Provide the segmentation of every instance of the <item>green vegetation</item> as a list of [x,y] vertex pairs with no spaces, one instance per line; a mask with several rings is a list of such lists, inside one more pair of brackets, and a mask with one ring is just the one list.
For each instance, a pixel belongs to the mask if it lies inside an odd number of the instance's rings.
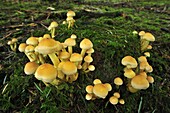
[[[170,12],[169,5],[169,0],[164,0],[157,2],[152,1],[150,2],[141,1],[135,2],[126,2],[123,4],[118,4],[114,5],[112,2],[105,4],[98,2],[83,2],[78,4],[72,2],[68,5],[60,1],[59,4],[55,3],[43,2],[42,3],[36,2],[0,2],[0,83],[0,112],[12,112],[37,113],[41,112],[54,113],[111,113],[115,112],[120,113],[170,113],[170,67],[170,50],[169,46],[170,42],[170,35],[169,16]],[[28,61],[28,59],[24,54],[17,51],[14,53],[6,43],[14,37],[18,39],[18,45],[31,36],[39,37],[50,32],[46,29],[53,20],[58,22],[59,26],[56,31],[57,34],[55,39],[62,42],[73,34],[77,34],[77,44],[73,51],[80,52],[79,44],[82,39],[87,38],[93,42],[95,51],[92,55],[93,59],[93,64],[96,68],[95,71],[87,73],[80,71],[78,79],[72,83],[65,82],[61,84],[57,88],[53,86],[46,87],[43,82],[39,81],[32,75],[26,75],[23,70],[24,66]],[[155,81],[148,89],[139,91],[135,93],[130,93],[126,88],[126,84],[123,84],[118,90],[113,83],[115,77],[120,77],[124,79],[123,70],[124,66],[120,63],[124,56],[130,55],[137,59],[138,57],[142,55],[140,49],[140,38],[132,33],[135,30],[139,32],[143,30],[152,33],[155,37],[157,41],[149,43],[154,47],[149,51],[152,56],[146,59],[153,68],[153,72],[149,74],[154,78]],[[86,86],[92,84],[94,79],[99,78],[104,83],[110,83],[112,86],[112,90],[105,99],[97,99],[93,101],[87,101],[85,98],[86,92],[85,90]],[[68,10],[72,10],[76,12],[75,22],[75,26],[69,29],[62,23],[66,18],[66,14]],[[125,101],[124,105],[119,104],[113,105],[109,103],[109,99],[116,91],[120,92],[121,96]],[[47,10],[47,7],[54,7],[56,10]]]

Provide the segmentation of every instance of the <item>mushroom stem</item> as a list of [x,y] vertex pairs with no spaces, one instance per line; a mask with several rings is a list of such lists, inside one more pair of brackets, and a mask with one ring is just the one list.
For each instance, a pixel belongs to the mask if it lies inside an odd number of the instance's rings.
[[28,58],[30,61],[30,62],[35,61],[36,61],[37,58],[35,54],[33,53],[25,53]]
[[84,56],[86,52],[86,50],[84,49],[82,49],[81,52],[82,57],[84,57]]
[[51,33],[51,37],[54,38],[55,36],[55,28],[52,28]]
[[55,79],[49,84],[56,86],[62,81]]
[[71,55],[73,51],[72,46],[68,46],[68,51],[70,54]]
[[71,21],[68,21],[68,29],[70,29],[71,25]]
[[60,63],[59,59],[58,58],[55,54],[56,53],[52,53],[47,55],[49,56],[51,60],[54,65],[55,68],[57,68],[59,63]]
[[141,40],[141,51],[142,51],[146,50],[149,44],[149,41],[142,39]]
[[38,58],[40,63],[43,64],[45,63],[44,56],[43,58],[42,54],[38,54]]

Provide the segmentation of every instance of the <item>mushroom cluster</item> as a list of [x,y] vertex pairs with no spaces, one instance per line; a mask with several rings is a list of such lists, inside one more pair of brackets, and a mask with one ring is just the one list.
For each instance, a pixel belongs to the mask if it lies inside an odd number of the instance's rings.
[[127,66],[124,69],[124,75],[127,79],[128,80],[127,85],[129,91],[133,93],[137,92],[138,91],[143,89],[147,89],[148,88],[150,84],[148,83],[152,83],[154,82],[154,78],[152,76],[146,75],[149,73],[153,71],[153,69],[151,65],[149,65],[148,61],[147,63],[147,59],[146,56],[141,56],[137,59],[139,60],[137,62],[136,59],[131,56],[125,56],[121,61],[122,65]]
[[67,15],[66,22],[68,25],[68,29],[74,26],[75,21],[73,17],[77,15],[76,14],[74,11],[71,10],[67,12]]
[[124,99],[121,99],[120,97],[120,93],[119,92],[115,92],[112,94],[114,95],[109,98],[109,102],[114,105],[118,104],[118,103],[122,104],[126,104],[125,103]]
[[148,49],[151,49],[152,47],[153,46],[149,45],[149,42],[154,42],[155,40],[155,38],[151,33],[143,31],[141,31],[137,34],[140,36],[141,50],[142,52]]
[[11,50],[15,52],[17,48],[17,44],[18,40],[17,38],[13,38],[6,43],[10,46]]
[[[95,70],[95,66],[90,63],[94,60],[93,59],[91,55],[94,51],[93,46],[93,44],[89,39],[85,38],[80,42],[80,48],[82,49],[80,53],[73,52],[73,48],[76,44],[76,40],[77,36],[73,34],[62,43],[58,41],[57,41],[48,34],[44,34],[44,36],[40,37],[31,37],[26,40],[26,43],[21,43],[18,48],[20,52],[24,52],[25,54],[28,58],[30,62],[26,64],[24,69],[26,74],[35,74],[35,77],[39,80],[41,80],[46,83],[51,83],[57,85],[62,81],[72,83],[72,82],[77,80],[78,76],[78,70],[82,70],[87,73],[87,72]],[[38,77],[41,76],[38,71],[39,67],[47,67],[47,64],[53,66],[53,70],[55,67],[56,72],[55,73],[55,77],[53,76],[52,80],[47,80],[47,78],[42,77]],[[45,75],[41,73],[43,77]],[[58,78],[58,80],[57,80],[53,78]]]
[[93,82],[94,86],[92,85],[90,85],[86,86],[86,93],[87,91],[86,97],[85,95],[86,100],[92,100],[99,99],[100,98],[105,99],[108,94],[108,92],[112,90],[112,86],[108,83],[102,83],[100,79],[95,79]]

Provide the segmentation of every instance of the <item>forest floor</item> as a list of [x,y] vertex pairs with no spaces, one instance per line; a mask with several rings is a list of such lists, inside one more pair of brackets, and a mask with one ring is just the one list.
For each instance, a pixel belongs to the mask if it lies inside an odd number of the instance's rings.
[[[7,113],[14,113],[18,112],[31,113],[45,113],[43,112],[52,113],[170,113],[170,45],[170,7],[169,0],[164,0],[157,2],[152,1],[148,2],[143,1],[139,2],[121,2],[117,3],[109,2],[71,2],[65,3],[60,1],[59,3],[40,2],[0,2],[0,112]],[[86,73],[79,69],[79,76],[77,80],[72,83],[64,82],[58,85],[57,88],[53,86],[46,87],[43,82],[38,80],[32,75],[26,75],[24,72],[24,65],[29,61],[25,54],[18,51],[12,51],[7,43],[7,42],[13,38],[18,38],[17,47],[18,47],[20,43],[24,43],[30,36],[41,37],[45,34],[50,34],[47,28],[52,21],[57,21],[59,25],[56,30],[56,35],[54,39],[63,42],[73,34],[76,34],[78,38],[76,39],[77,45],[73,48],[74,52],[80,53],[79,43],[85,38],[91,39],[95,51],[92,55],[93,59],[92,63],[95,67],[95,71]],[[121,63],[122,58],[129,55],[134,57],[137,61],[138,57],[145,55],[140,49],[141,45],[139,36],[134,34],[133,31],[143,31],[152,33],[155,37],[155,41],[150,43],[152,49],[147,51],[150,52],[150,57],[147,57],[148,62],[153,68],[153,72],[147,74],[154,78],[154,82],[145,90],[140,90],[135,93],[132,93],[127,90],[128,79],[124,75],[124,67]],[[99,78],[104,83],[110,83],[112,86],[112,91],[110,91],[105,99],[86,100],[85,97],[87,93],[85,89],[87,85],[92,85],[94,79]],[[66,20],[66,14],[70,9],[76,12],[74,27],[69,29],[62,22]],[[109,102],[109,98],[112,96],[114,92],[119,92],[121,96],[125,101],[124,105],[119,104],[113,105]],[[124,84],[118,87],[113,82],[115,77],[119,77],[123,79]],[[50,63],[48,58],[46,62]]]

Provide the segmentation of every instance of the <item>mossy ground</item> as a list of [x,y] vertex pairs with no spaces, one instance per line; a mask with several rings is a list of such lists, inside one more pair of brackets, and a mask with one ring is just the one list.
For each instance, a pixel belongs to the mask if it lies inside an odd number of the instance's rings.
[[[139,111],[142,113],[170,113],[170,64],[170,50],[169,46],[170,42],[170,24],[169,26],[170,5],[168,0],[162,0],[164,1],[154,2],[155,1],[147,2],[143,1],[139,2],[128,2],[121,5],[112,5],[115,3],[104,4],[100,2],[90,2],[74,3],[72,2],[68,5],[60,1],[59,4],[46,2],[39,3],[37,2],[22,2],[18,3],[14,2],[0,2],[0,52],[0,112],[23,112],[28,113],[32,112],[37,113],[41,112],[54,113],[111,113],[136,113]],[[28,76],[23,73],[24,64],[29,61],[23,53],[11,51],[7,44],[7,41],[14,37],[18,38],[18,44],[25,41],[29,36],[41,36],[44,34],[50,32],[43,26],[48,26],[53,19],[60,24],[57,30],[57,36],[54,38],[62,42],[72,34],[76,34],[78,37],[76,46],[74,49],[75,52],[80,52],[79,43],[83,38],[89,38],[94,44],[95,53],[92,55],[94,59],[95,71],[86,74],[80,72],[78,80],[72,83],[64,83],[58,86],[58,88],[52,87],[46,87],[42,82],[35,79],[33,75]],[[136,58],[142,55],[140,51],[140,42],[138,37],[132,34],[134,30],[139,31],[143,30],[151,33],[156,37],[156,41],[151,44],[154,49],[150,50],[151,56],[148,60],[153,67],[154,71],[150,75],[154,77],[155,81],[147,90],[142,90],[136,93],[131,93],[126,90],[125,84],[118,89],[114,86],[113,79],[118,76],[123,78],[123,70],[124,66],[121,65],[121,60],[125,55],[130,55]],[[85,100],[85,87],[93,82],[95,78],[101,79],[104,83],[108,82],[113,86],[113,90],[109,94],[106,99],[98,99],[94,101],[89,101]],[[65,14],[70,9],[76,11],[77,15],[76,20],[76,26],[68,31],[67,26],[61,24],[66,18]],[[125,99],[125,105],[112,105],[108,102],[109,98],[115,91],[120,91],[122,99]],[[55,11],[46,10],[50,6],[56,9]],[[87,9],[94,13],[94,15],[90,15],[90,13],[83,11]]]

